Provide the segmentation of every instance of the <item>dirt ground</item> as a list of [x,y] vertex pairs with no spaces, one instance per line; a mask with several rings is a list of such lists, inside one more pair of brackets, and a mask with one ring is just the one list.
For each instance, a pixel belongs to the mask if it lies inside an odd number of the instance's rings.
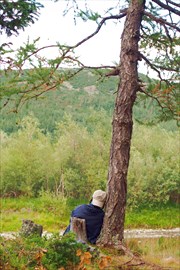
[[168,237],[176,237],[180,236],[180,228],[175,228],[173,229],[133,229],[125,230],[124,233],[124,237],[127,238],[151,238]]
[[[125,239],[132,238],[150,238],[169,237],[180,237],[180,228],[175,228],[171,229],[129,229],[124,231],[124,237]],[[11,239],[13,238],[18,234],[14,232],[2,232],[4,233],[0,233],[0,236],[4,237],[7,239]],[[44,231],[43,234],[50,237],[52,234],[48,232]],[[63,232],[60,232],[60,234],[61,236]]]

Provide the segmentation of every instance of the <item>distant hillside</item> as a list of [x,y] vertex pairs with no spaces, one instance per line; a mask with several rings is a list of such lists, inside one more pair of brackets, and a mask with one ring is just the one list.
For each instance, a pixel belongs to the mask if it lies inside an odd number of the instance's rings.
[[[46,133],[55,131],[56,123],[62,120],[65,114],[71,114],[72,119],[85,126],[90,130],[100,121],[107,125],[107,128],[110,127],[118,83],[118,77],[112,77],[101,79],[96,72],[88,71],[83,71],[70,80],[65,82],[59,87],[57,89],[45,94],[36,100],[32,99],[25,103],[18,113],[12,113],[12,103],[2,109],[0,127],[3,131],[9,133],[17,131],[19,123],[24,116],[31,114],[40,120],[40,126],[44,131]],[[155,106],[155,102],[149,98],[141,97],[139,96],[134,107],[134,118],[140,123],[149,125],[157,122],[159,118],[159,109]],[[170,123],[164,125],[169,129],[174,129],[175,123],[171,121]],[[140,78],[145,82],[149,81],[148,77],[140,74]]]

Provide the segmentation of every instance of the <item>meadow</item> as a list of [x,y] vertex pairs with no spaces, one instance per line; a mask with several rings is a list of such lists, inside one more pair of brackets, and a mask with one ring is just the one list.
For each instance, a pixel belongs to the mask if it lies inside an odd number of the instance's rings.
[[[45,231],[53,233],[57,233],[64,230],[69,223],[70,214],[74,207],[83,203],[89,203],[85,200],[69,199],[57,197],[50,194],[43,194],[37,198],[29,198],[25,197],[15,198],[5,198],[1,199],[1,221],[0,232],[19,232],[21,228],[23,219],[27,219],[32,220],[36,223],[42,225]],[[146,207],[132,210],[132,209],[127,208],[126,214],[125,229],[145,228],[146,229],[150,228],[153,229],[166,229],[175,228],[179,227],[179,206],[176,204],[169,203],[165,205],[159,205],[155,207],[150,208]]]

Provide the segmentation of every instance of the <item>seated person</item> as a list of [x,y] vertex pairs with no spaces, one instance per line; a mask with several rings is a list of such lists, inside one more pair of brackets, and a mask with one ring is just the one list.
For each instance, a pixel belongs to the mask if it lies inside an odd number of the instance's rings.
[[[77,207],[72,211],[71,216],[71,217],[75,217],[85,219],[86,225],[86,229],[87,237],[88,241],[92,244],[96,244],[97,239],[100,234],[103,223],[104,215],[104,211],[101,209],[104,207],[106,199],[106,192],[105,192],[101,190],[96,190],[93,194],[90,204],[84,204]],[[70,224],[65,231],[64,235],[70,231]]]

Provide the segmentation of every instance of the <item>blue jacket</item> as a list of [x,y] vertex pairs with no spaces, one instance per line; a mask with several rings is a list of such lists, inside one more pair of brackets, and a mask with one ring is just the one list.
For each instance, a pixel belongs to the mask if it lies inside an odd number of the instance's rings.
[[[71,216],[71,217],[75,217],[85,219],[86,223],[86,229],[88,241],[93,244],[95,244],[98,237],[100,233],[103,223],[104,215],[104,211],[99,207],[92,204],[84,204],[77,207],[72,211]],[[64,234],[66,234],[70,229],[70,224],[65,231]]]

